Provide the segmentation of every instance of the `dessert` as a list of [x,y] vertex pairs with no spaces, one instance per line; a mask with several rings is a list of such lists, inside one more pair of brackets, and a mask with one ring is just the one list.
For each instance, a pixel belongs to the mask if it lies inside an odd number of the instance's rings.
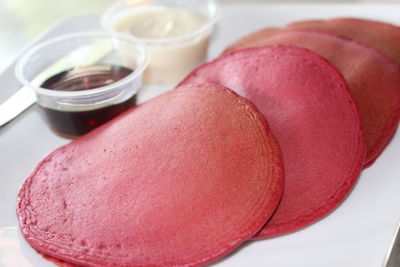
[[265,46],[267,47],[244,49],[225,54],[214,60],[195,69],[181,84],[187,84],[209,82],[226,86],[252,101],[268,119],[271,129],[281,148],[285,169],[285,191],[275,214],[255,238],[269,237],[289,233],[309,225],[326,216],[340,204],[351,190],[362,170],[366,149],[358,111],[349,93],[347,85],[341,74],[327,61],[314,52],[301,48],[286,46]]
[[86,135],[56,150],[42,161],[23,185],[18,196],[17,212],[22,233],[31,246],[39,252],[56,259],[77,265],[104,266],[196,266],[221,258],[259,231],[275,210],[283,191],[283,169],[280,149],[270,131],[266,120],[251,102],[223,87],[209,84],[181,87],[131,109]]
[[396,131],[400,117],[400,69],[394,61],[379,51],[365,44],[358,42],[330,33],[312,30],[285,30],[271,35],[267,34],[264,39],[258,34],[258,40],[252,40],[235,48],[238,49],[249,47],[260,47],[268,45],[275,45],[279,44],[292,45],[309,49],[317,53],[332,63],[342,74],[348,83],[351,94],[360,112],[366,140],[368,146],[367,155],[365,163],[366,167],[370,166],[380,154],[389,142]]

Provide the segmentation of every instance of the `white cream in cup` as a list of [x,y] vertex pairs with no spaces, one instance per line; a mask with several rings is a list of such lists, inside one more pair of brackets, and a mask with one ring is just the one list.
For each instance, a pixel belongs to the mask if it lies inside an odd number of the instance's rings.
[[145,83],[158,84],[168,84],[177,82],[206,59],[209,41],[211,33],[219,15],[219,8],[216,0],[187,0],[183,1],[175,0],[126,0],[118,2],[109,8],[102,18],[102,24],[106,29],[131,35],[142,40],[147,46],[149,53],[150,63],[144,74],[143,78]]

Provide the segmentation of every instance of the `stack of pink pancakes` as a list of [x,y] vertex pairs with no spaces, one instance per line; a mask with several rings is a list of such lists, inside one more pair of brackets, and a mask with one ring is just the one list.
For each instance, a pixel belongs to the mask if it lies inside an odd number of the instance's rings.
[[332,212],[347,196],[355,184],[363,168],[372,164],[387,145],[396,130],[400,114],[400,71],[396,62],[388,57],[399,53],[391,48],[400,36],[400,31],[397,27],[381,23],[354,19],[341,19],[329,21],[312,21],[293,24],[283,29],[265,29],[249,35],[229,46],[223,55],[197,68],[173,90],[128,111],[88,134],[53,152],[42,161],[24,183],[18,196],[17,211],[23,235],[33,248],[58,264],[69,266],[199,266],[220,259],[247,240],[287,234],[312,224]]

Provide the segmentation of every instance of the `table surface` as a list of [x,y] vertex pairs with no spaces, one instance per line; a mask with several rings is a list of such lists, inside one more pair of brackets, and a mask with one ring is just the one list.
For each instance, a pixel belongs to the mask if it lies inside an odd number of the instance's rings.
[[[374,165],[363,172],[359,181],[350,195],[342,205],[326,218],[302,230],[281,237],[246,243],[229,256],[214,265],[218,266],[302,266],[313,267],[321,266],[364,267],[381,266],[383,262],[400,217],[400,195],[397,191],[400,187],[400,137],[398,132],[391,143]],[[15,201],[18,190],[22,182],[29,174],[37,163],[54,149],[70,141],[53,135],[34,106],[18,118],[0,129],[0,195],[3,199],[0,203],[0,266],[53,266],[31,249],[19,233],[15,213]],[[352,16],[376,19],[400,24],[400,5],[382,5],[332,4],[328,5],[312,4],[253,4],[240,6],[232,5],[223,7],[221,19],[210,46],[209,58],[214,58],[232,41],[245,34],[265,26],[279,26],[292,21],[309,18],[325,18],[341,16]],[[70,32],[99,28],[98,15],[71,18],[61,21],[47,30],[37,41]],[[0,94],[0,104],[20,87],[13,74],[13,66],[9,66],[0,76],[2,87]]]

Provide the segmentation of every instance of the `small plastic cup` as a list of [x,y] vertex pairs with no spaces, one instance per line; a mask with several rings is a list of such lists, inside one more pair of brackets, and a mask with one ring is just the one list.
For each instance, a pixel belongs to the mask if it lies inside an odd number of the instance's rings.
[[[144,82],[152,84],[169,84],[176,83],[206,59],[210,36],[219,17],[219,6],[216,0],[123,0],[116,3],[105,12],[101,19],[101,23],[104,28],[111,31],[129,34],[141,39],[147,46],[149,53],[150,63],[144,74]],[[157,11],[179,11],[203,19],[203,23],[192,31],[181,34],[177,34],[171,37],[163,37],[141,35],[137,33],[137,26],[145,25],[149,25],[154,22],[168,27],[172,25],[181,23],[171,19],[172,13],[168,14],[164,13],[151,22],[150,16]],[[139,20],[137,15],[141,15],[146,20]],[[142,34],[151,31],[143,28]],[[120,26],[124,24],[130,25],[125,27]]]
[[135,104],[137,91],[141,86],[142,73],[148,64],[148,55],[144,43],[130,36],[105,32],[82,32],[62,36],[46,41],[35,46],[23,55],[16,64],[15,71],[16,76],[23,85],[30,88],[35,92],[37,99],[37,104],[42,108],[51,128],[56,134],[70,138],[74,138],[84,134],[114,117]]

